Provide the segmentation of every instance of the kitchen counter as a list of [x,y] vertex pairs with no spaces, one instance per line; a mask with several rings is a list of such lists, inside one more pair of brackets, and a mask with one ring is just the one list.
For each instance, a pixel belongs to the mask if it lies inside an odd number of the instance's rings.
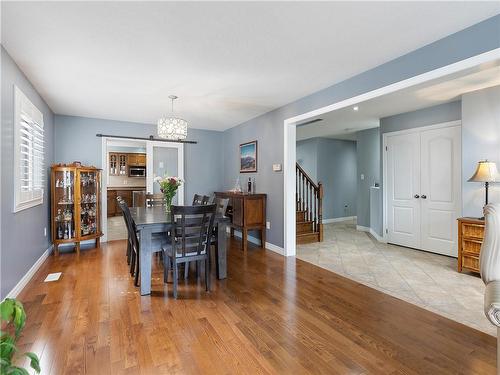
[[125,186],[120,186],[112,187],[108,186],[107,188],[108,192],[110,190],[127,190],[125,191],[134,190],[146,190],[146,186],[131,186],[127,185]]

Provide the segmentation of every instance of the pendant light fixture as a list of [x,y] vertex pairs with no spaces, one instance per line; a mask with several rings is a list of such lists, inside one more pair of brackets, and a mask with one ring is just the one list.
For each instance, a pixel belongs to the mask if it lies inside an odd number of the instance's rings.
[[158,137],[165,139],[174,140],[182,140],[186,139],[187,135],[187,126],[188,124],[186,120],[179,118],[174,116],[174,112],[173,108],[174,104],[174,100],[178,98],[178,97],[174,95],[170,95],[169,97],[172,103],[171,106],[172,112],[171,116],[165,116],[159,119],[157,123],[157,131]]

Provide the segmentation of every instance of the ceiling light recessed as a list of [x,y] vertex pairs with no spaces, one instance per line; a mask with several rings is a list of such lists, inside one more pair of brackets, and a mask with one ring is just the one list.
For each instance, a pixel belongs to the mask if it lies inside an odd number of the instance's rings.
[[358,111],[359,109],[359,107],[358,106],[354,106],[353,109],[354,111]]

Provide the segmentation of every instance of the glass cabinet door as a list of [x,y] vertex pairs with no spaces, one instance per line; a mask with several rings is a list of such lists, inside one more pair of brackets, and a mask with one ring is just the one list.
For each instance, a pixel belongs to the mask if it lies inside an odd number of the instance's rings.
[[117,155],[115,154],[111,154],[110,152],[109,157],[109,174],[112,175],[118,175],[117,160]]
[[125,154],[120,154],[118,158],[119,160],[119,175],[127,176],[127,155]]
[[97,234],[98,229],[98,208],[99,190],[98,171],[81,171],[79,176],[80,186],[80,236],[83,237]]
[[55,222],[54,234],[56,239],[66,240],[75,238],[76,234],[75,225],[74,195],[75,181],[75,174],[73,170],[61,170],[55,172],[55,195],[54,193],[56,207],[54,220]]

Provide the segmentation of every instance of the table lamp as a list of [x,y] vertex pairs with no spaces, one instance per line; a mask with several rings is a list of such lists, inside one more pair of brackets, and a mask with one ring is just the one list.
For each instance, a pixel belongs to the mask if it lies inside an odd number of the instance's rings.
[[487,160],[479,161],[475,172],[472,177],[468,179],[468,182],[484,182],[485,190],[485,205],[489,204],[488,203],[488,191],[489,183],[499,181],[500,177],[497,168],[496,163]]

